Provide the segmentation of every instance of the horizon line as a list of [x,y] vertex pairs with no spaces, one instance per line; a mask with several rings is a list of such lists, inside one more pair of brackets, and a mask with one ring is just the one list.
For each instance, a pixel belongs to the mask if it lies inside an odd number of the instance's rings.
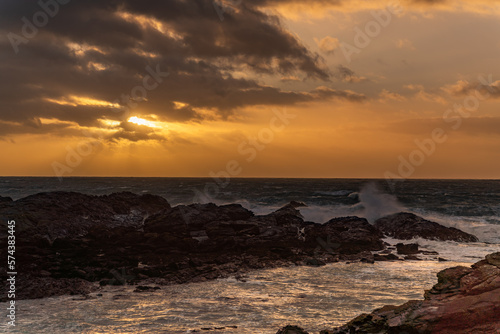
[[[319,179],[342,180],[388,180],[387,178],[365,177],[286,177],[264,176],[241,176],[237,177],[229,177],[229,179]],[[62,179],[81,178],[151,178],[186,179],[214,179],[214,177],[206,176],[99,176],[63,176]],[[486,180],[498,181],[500,178],[447,178],[431,177],[425,178],[402,178],[388,179],[394,182],[410,181],[415,180],[468,180],[472,181],[477,180],[481,180],[488,181]],[[27,176],[20,176],[11,175],[7,176],[0,176],[0,178],[59,178],[53,175],[49,176],[35,176],[31,175]]]

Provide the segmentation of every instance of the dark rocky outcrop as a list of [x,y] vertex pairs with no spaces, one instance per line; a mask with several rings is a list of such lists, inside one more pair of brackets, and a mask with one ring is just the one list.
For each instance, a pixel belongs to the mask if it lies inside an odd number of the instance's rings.
[[334,218],[322,225],[318,226],[311,225],[306,228],[306,241],[318,243],[321,238],[325,238],[327,244],[330,252],[346,254],[355,254],[369,250],[381,250],[385,248],[382,239],[383,235],[379,229],[369,223],[365,218],[353,217],[343,217],[341,218]]
[[[31,298],[70,293],[85,293],[99,285],[117,285],[142,283],[149,285],[195,282],[241,274],[248,270],[277,266],[304,265],[318,266],[341,260],[373,262],[371,251],[383,250],[382,234],[364,219],[352,217],[334,219],[323,225],[305,221],[297,208],[306,204],[293,202],[270,214],[258,216],[237,204],[218,206],[214,204],[196,204],[171,207],[163,197],[120,193],[103,196],[93,196],[71,192],[40,193],[14,201],[0,201],[0,215],[16,220],[16,254],[19,267],[23,267],[23,275],[18,276],[19,292],[18,299]],[[7,236],[5,229],[0,232],[0,256],[5,255]],[[1,279],[6,278],[6,270],[0,270]],[[46,290],[48,284],[55,288]]]
[[[98,226],[109,228],[124,226],[140,226],[148,215],[164,209],[170,209],[168,202],[162,197],[148,194],[140,196],[129,192],[116,193],[102,196],[94,196],[71,192],[50,192],[46,193],[40,193],[17,200],[4,202],[0,209],[2,215],[16,220],[16,231],[20,237],[43,236],[51,243],[58,238],[72,238],[84,236],[89,230]],[[0,236],[5,234],[2,230]]]
[[479,241],[476,237],[453,227],[446,227],[434,222],[425,219],[411,213],[397,213],[377,220],[374,225],[381,230],[386,235],[397,239],[408,240],[419,237],[425,239],[446,241],[447,240],[462,242],[475,242]]
[[387,254],[374,254],[374,260],[377,261],[394,261],[401,260],[398,256],[391,253]]
[[[14,201],[0,201],[0,216],[16,220],[16,259],[18,266],[23,268],[23,275],[18,276],[20,286],[27,287],[19,290],[18,299],[43,297],[47,282],[54,282],[54,288],[46,295],[87,292],[92,281],[94,286],[131,284],[156,285],[195,282],[241,274],[248,270],[280,266],[301,265],[319,266],[338,261],[373,263],[377,260],[400,260],[395,254],[372,255],[374,251],[384,251],[383,232],[363,218],[353,217],[334,218],[324,224],[305,222],[298,208],[306,204],[293,202],[270,214],[256,216],[250,211],[237,204],[218,206],[214,204],[196,204],[171,207],[164,198],[152,195],[138,195],[126,192],[102,196],[93,196],[70,192],[40,193]],[[7,236],[5,228],[0,231],[0,257],[6,257]],[[6,279],[6,270],[0,269],[0,279]]]
[[397,252],[398,254],[407,255],[419,254],[419,249],[418,244],[412,243],[413,244],[408,244],[398,243],[399,244],[396,244]]
[[370,314],[362,314],[343,326],[330,330],[323,330],[319,334],[354,334],[377,333],[422,334],[439,334],[460,333],[464,334],[481,333],[497,333],[500,329],[500,253],[495,253],[487,256],[484,260],[480,261],[468,268],[460,266],[443,270],[437,274],[438,282],[433,288],[425,292],[423,300],[413,300],[399,306],[385,306],[374,311]]
[[290,326],[286,326],[279,330],[278,331],[276,334],[310,334],[307,332],[303,329],[297,326],[292,326],[288,325]]

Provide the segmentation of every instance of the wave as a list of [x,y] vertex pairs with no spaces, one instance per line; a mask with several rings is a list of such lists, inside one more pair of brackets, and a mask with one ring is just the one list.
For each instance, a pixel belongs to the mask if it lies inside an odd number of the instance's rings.
[[444,226],[453,227],[474,235],[482,242],[496,244],[500,244],[500,217],[496,216],[478,216],[474,217],[462,216],[446,215],[422,209],[414,209],[409,211],[428,220],[436,222]]
[[354,192],[350,190],[339,190],[337,191],[316,191],[314,192],[315,194],[331,196],[348,196],[352,194]]
[[385,238],[384,241],[392,245],[399,243],[417,243],[420,250],[435,251],[439,253],[439,255],[428,255],[418,254],[419,257],[425,260],[436,260],[437,257],[443,258],[449,261],[467,263],[474,263],[484,258],[488,254],[498,252],[499,246],[496,244],[482,242],[468,243],[462,243],[451,241],[437,241],[418,238],[410,240],[402,240],[390,238]]

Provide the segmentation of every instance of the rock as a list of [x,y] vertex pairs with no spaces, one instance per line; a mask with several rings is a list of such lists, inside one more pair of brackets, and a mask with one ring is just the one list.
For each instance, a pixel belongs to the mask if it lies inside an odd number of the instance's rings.
[[[16,277],[16,299],[20,300],[25,299],[32,299],[43,298],[62,295],[87,295],[97,289],[97,285],[82,279],[76,278],[62,278],[56,279],[52,277],[35,277],[30,274],[24,274]],[[0,298],[0,302],[4,302],[7,301],[7,294],[3,289]]]
[[11,197],[6,197],[0,196],[0,203],[6,203],[11,202],[13,201]]
[[374,258],[362,258],[360,261],[360,262],[365,263],[374,264],[375,262]]
[[429,221],[415,215],[416,214],[402,212],[378,219],[374,224],[386,235],[397,239],[410,240],[418,237],[431,240],[439,240],[444,241],[449,240],[461,242],[476,242],[478,241],[477,237],[452,227],[445,227],[435,222]]
[[419,250],[418,248],[418,244],[415,243],[409,244],[398,243],[396,246],[397,250],[397,253],[403,255],[407,255],[418,254]]
[[366,219],[357,217],[342,217],[332,219],[322,225],[317,224],[306,226],[305,234],[306,236],[306,243],[313,243],[320,246],[321,250],[333,254],[356,254],[365,251],[383,250],[386,247],[381,239],[383,236],[379,229],[369,223]]
[[305,264],[309,266],[313,266],[317,267],[326,265],[326,263],[324,261],[313,258],[310,258],[305,260]]
[[305,330],[297,326],[294,326],[288,325],[278,330],[279,331],[275,334],[309,334]]
[[213,222],[236,221],[240,220],[244,221],[254,216],[253,213],[240,205],[234,204],[222,206],[218,206],[212,203],[204,204],[180,205],[170,210],[165,210],[147,218],[144,227],[145,232],[156,233],[173,232],[173,233],[204,230],[209,223]]
[[22,234],[23,238],[35,236],[46,238],[50,243],[59,238],[72,238],[84,236],[91,228],[98,226],[109,228],[124,226],[138,227],[143,223],[144,217],[164,209],[169,209],[170,205],[163,197],[151,195],[138,195],[127,192],[101,196],[94,196],[71,192],[48,192],[29,196],[10,203],[10,206],[0,206],[0,215],[16,219],[16,233]]
[[[91,284],[88,286],[138,284],[142,286],[187,283],[241,275],[250,270],[280,266],[301,265],[321,266],[333,262],[344,261],[374,263],[372,252],[385,249],[382,232],[363,218],[353,217],[335,218],[324,224],[305,222],[298,209],[304,203],[292,202],[271,214],[257,216],[240,205],[191,204],[172,207],[160,196],[125,193],[96,196],[67,192],[54,192],[34,195],[15,201],[0,202],[0,214],[16,219],[20,228],[16,233],[20,267],[24,268],[23,277],[31,277],[34,286],[22,298],[44,298],[43,282],[55,282],[54,289],[48,289],[48,295],[76,293],[77,289],[68,285]],[[6,249],[7,237],[0,232],[0,249]],[[6,271],[0,268],[0,279],[7,279]]]
[[423,260],[414,255],[408,255],[403,258],[406,260],[415,260],[419,261]]
[[299,210],[296,209],[299,207],[307,207],[304,203],[293,201],[288,204],[267,216],[268,218],[275,219],[276,225],[280,226],[289,225],[300,225],[304,222],[303,217]]
[[398,256],[391,253],[392,254],[374,254],[374,260],[377,261],[391,261],[400,260],[400,258]]
[[500,253],[494,253],[486,256],[486,260],[488,263],[497,267],[500,268]]
[[417,253],[425,255],[439,255],[439,253],[435,251],[427,251],[421,250]]
[[137,286],[134,290],[133,292],[147,292],[159,290],[162,288],[156,286],[152,287],[153,286]]
[[441,262],[445,262],[450,261],[444,258],[438,257],[438,261]]
[[[500,268],[489,263],[487,259],[478,262],[470,268],[464,267],[457,267],[446,269],[438,273],[438,283],[430,290],[425,292],[425,300],[410,301],[400,306],[385,306],[368,314],[360,315],[345,325],[335,329],[320,331],[323,334],[370,333],[430,333],[437,334],[460,333],[464,334],[483,333],[497,333],[500,328]],[[487,258],[499,259],[500,253],[495,253],[487,256]]]

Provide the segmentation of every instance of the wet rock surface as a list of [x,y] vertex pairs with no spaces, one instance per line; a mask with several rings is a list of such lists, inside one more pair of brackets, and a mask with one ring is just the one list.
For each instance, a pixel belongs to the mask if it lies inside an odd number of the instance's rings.
[[412,255],[417,254],[419,253],[419,249],[418,244],[408,244],[398,243],[396,246],[397,252],[398,254],[407,255]]
[[500,257],[500,252],[489,255],[469,268],[460,266],[446,269],[437,274],[438,283],[424,294],[424,300],[411,301],[399,306],[388,305],[376,310],[369,314],[362,314],[343,326],[335,329],[324,329],[320,334],[382,333],[439,334],[460,333],[464,334],[481,333],[497,333],[500,329],[500,266],[497,261]]
[[[322,266],[328,263],[340,261],[373,263],[377,261],[402,259],[391,253],[379,255],[372,253],[386,250],[383,232],[363,218],[355,217],[334,218],[323,225],[305,221],[298,209],[306,204],[293,202],[270,214],[258,216],[237,204],[218,206],[214,204],[196,204],[171,207],[164,198],[152,195],[138,195],[126,192],[102,196],[93,196],[69,192],[40,193],[14,201],[0,201],[0,215],[16,222],[16,265],[22,269],[22,275],[18,275],[18,299],[35,298],[65,294],[85,294],[101,285],[141,284],[147,286],[196,282],[232,276],[238,277],[248,270],[296,265]],[[0,256],[6,257],[7,243],[7,231],[4,227],[0,233]],[[0,268],[0,279],[7,279],[5,268]],[[7,296],[3,290],[0,298]]]
[[297,326],[286,326],[279,330],[276,334],[309,334],[305,330]]
[[478,241],[477,237],[452,227],[446,227],[434,222],[430,221],[411,213],[402,212],[378,219],[375,223],[375,226],[381,230],[386,235],[397,239],[408,240],[419,237],[425,239],[446,241],[447,240],[462,242],[476,242]]

